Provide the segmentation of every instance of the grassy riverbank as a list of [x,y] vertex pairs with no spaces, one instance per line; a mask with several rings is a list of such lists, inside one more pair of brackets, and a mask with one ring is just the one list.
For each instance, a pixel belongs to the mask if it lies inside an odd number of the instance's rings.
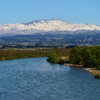
[[[69,54],[67,55],[67,59],[63,59],[60,57],[59,56],[56,52],[54,53],[50,53],[48,56],[47,62],[48,61],[52,63],[64,64],[65,62],[65,65],[75,66],[84,67],[86,71],[92,72],[92,73],[96,78],[100,78],[100,46],[87,47],[87,46],[85,47],[77,47],[73,48]],[[89,67],[90,69],[87,69],[85,68]],[[91,70],[91,67],[93,69]]]

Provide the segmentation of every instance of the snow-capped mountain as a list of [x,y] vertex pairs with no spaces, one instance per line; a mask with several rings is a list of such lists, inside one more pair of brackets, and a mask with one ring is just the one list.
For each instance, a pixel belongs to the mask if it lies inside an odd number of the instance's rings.
[[76,24],[78,23],[74,24],[67,23],[65,22],[60,20],[56,20],[52,19],[53,20],[39,20],[33,21],[26,23],[22,23],[10,24],[6,24],[0,25],[0,36],[19,35],[32,35],[38,33],[42,34],[51,33],[59,33],[59,32],[63,34],[67,34],[70,33],[68,34],[72,33],[70,34],[75,33],[82,33],[90,31],[100,31],[100,26],[93,25],[89,24]]

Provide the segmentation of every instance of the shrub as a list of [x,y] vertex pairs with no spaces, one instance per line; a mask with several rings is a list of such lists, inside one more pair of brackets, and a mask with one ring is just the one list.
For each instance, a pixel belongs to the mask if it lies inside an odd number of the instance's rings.
[[96,68],[99,70],[100,70],[100,65]]
[[48,54],[47,62],[48,61],[52,63],[57,63],[59,60],[58,55],[55,53],[52,53]]
[[60,58],[58,63],[60,64],[64,64],[65,60],[64,60]]
[[95,78],[100,79],[100,74],[99,76],[98,74],[94,76]]

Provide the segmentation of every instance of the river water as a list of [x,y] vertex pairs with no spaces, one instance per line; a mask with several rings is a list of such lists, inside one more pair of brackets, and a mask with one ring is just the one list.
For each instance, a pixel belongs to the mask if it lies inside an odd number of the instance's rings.
[[20,59],[10,60],[0,61],[0,100],[100,100],[100,80],[96,79],[86,71],[81,68],[76,67],[72,67],[63,65],[55,64],[51,64],[46,61],[47,58],[45,57],[41,57],[39,58],[32,58]]

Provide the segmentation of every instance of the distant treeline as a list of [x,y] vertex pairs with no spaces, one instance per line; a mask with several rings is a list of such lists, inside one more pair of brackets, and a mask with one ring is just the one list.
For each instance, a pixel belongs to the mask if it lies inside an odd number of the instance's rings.
[[10,48],[56,48],[60,46],[51,46],[39,45],[25,45],[27,46],[23,45],[2,45],[1,49]]
[[95,68],[100,69],[100,46],[86,47],[88,46],[84,47],[77,47],[73,48],[71,52],[69,57],[70,59],[69,63],[70,61],[70,63],[84,65],[84,67],[97,67]]
[[36,57],[44,57],[48,55],[48,51],[36,50],[35,51],[31,50],[17,50],[17,51],[9,49],[5,49],[7,50],[0,50],[0,60],[5,60],[14,59],[23,58]]
[[79,45],[74,45],[62,46],[63,45],[57,46],[53,46],[47,45],[49,46],[41,45],[3,45],[2,44],[1,49],[12,48],[23,48],[21,49],[26,48],[54,48],[65,47],[65,49],[73,48],[78,46]]
[[24,50],[26,49],[19,50],[5,49],[1,49],[0,52],[0,60],[6,60],[13,59],[24,58],[37,57],[47,57],[49,53],[51,53],[58,52],[56,53],[60,56],[65,56],[69,55],[69,54],[71,50],[72,49],[58,48],[52,48],[54,49],[51,48],[47,50],[44,49],[42,50],[37,49],[33,50]]

